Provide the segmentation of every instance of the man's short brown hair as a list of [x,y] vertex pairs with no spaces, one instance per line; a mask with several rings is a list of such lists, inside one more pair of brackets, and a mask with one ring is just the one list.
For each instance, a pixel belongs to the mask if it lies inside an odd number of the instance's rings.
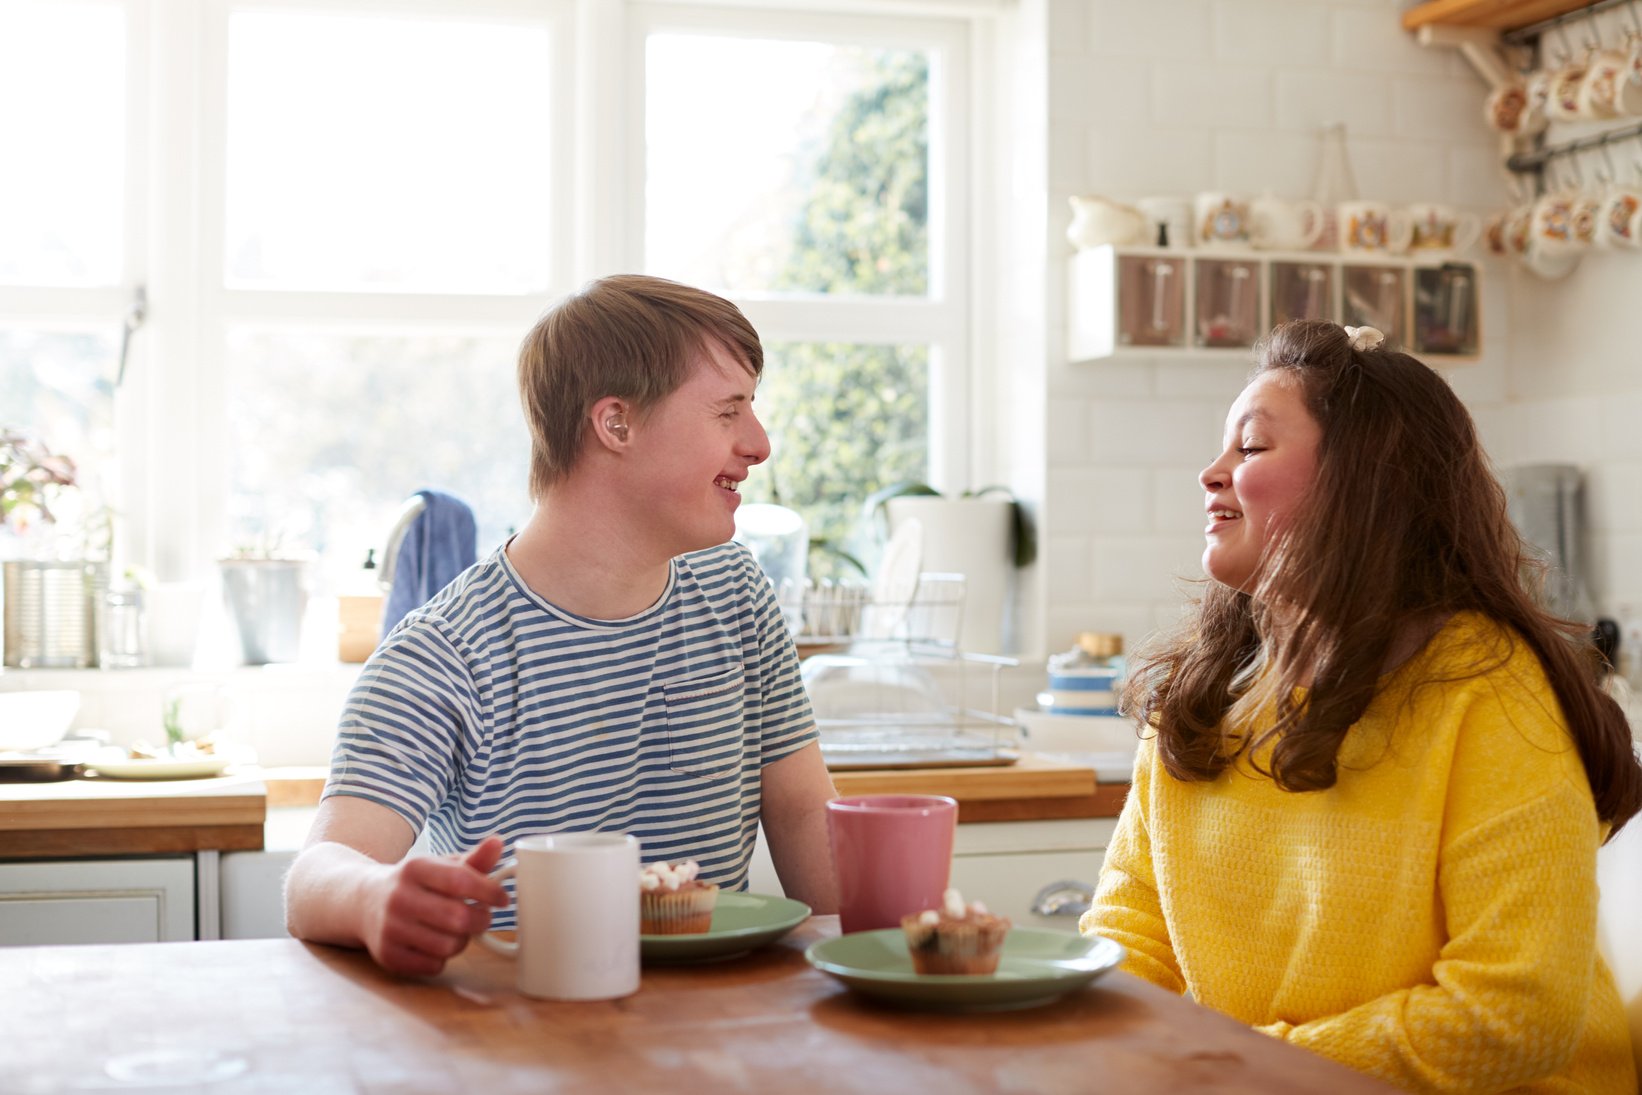
[[596,280],[560,302],[537,322],[521,344],[518,367],[521,401],[532,441],[530,493],[538,501],[549,486],[569,473],[581,449],[591,405],[611,395],[628,402],[639,417],[684,383],[695,356],[704,352],[710,342],[720,343],[756,377],[762,375],[763,353],[758,335],[737,306],[717,295],[669,280],[644,275],[617,275]]

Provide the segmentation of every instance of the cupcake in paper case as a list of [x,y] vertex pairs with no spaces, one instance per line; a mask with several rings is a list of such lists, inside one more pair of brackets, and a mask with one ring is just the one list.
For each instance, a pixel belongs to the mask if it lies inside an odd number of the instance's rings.
[[965,903],[959,891],[949,888],[943,895],[942,907],[904,916],[901,923],[916,973],[946,975],[992,974],[996,971],[1003,942],[1012,925],[1008,918],[990,914],[981,902]]
[[692,860],[677,863],[659,862],[645,865],[640,873],[641,935],[670,935],[704,933],[710,929],[719,885],[698,879],[699,865]]

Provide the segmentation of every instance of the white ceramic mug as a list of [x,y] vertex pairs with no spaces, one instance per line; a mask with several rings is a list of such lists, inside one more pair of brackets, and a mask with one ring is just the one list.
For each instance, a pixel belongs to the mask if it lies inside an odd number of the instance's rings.
[[1340,203],[1337,208],[1337,217],[1340,251],[1353,255],[1382,255],[1405,250],[1411,238],[1411,225],[1406,215],[1392,210],[1386,203],[1366,200],[1354,200]]
[[1067,230],[1067,239],[1077,248],[1088,249],[1105,245],[1119,246],[1151,242],[1143,239],[1148,221],[1137,208],[1104,197],[1092,195],[1082,196],[1075,195],[1068,198],[1074,216]]
[[1250,238],[1255,247],[1267,250],[1287,250],[1296,251],[1308,249],[1317,241],[1325,226],[1324,211],[1317,202],[1303,199],[1291,201],[1267,195],[1250,202]]
[[1466,250],[1476,243],[1480,235],[1481,225],[1477,217],[1442,204],[1434,203],[1416,203],[1403,210],[1410,224],[1410,238],[1408,249],[1413,255],[1433,257]]
[[1607,192],[1599,207],[1595,242],[1600,248],[1642,250],[1642,187],[1616,187]]
[[514,878],[518,942],[503,941],[488,931],[477,938],[486,948],[517,959],[517,988],[525,995],[552,1000],[602,1000],[631,995],[640,983],[640,853],[638,840],[632,835],[584,832],[530,834],[517,839],[513,857],[495,874],[498,879]]
[[1197,243],[1199,247],[1240,249],[1250,246],[1250,211],[1248,201],[1242,197],[1221,191],[1210,191],[1198,194],[1195,200],[1195,222]]
[[1624,84],[1628,63],[1627,55],[1617,50],[1597,50],[1591,55],[1585,75],[1576,93],[1577,114],[1582,118],[1596,120],[1612,119],[1621,113],[1620,93]]
[[1581,120],[1580,94],[1589,66],[1584,60],[1570,62],[1552,72],[1546,104],[1546,114],[1550,120],[1567,122]]

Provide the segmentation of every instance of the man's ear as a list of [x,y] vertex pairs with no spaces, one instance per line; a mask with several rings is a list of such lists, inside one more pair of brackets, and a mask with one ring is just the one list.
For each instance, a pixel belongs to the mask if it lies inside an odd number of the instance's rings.
[[630,436],[632,415],[629,407],[624,401],[614,397],[605,397],[594,404],[590,411],[593,434],[602,445],[613,450],[619,450],[625,447]]

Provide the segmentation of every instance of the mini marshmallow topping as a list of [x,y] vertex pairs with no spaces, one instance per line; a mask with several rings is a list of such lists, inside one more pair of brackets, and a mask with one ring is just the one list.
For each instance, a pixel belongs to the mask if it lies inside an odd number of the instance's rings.
[[640,887],[642,891],[649,892],[663,891],[676,892],[685,885],[695,880],[699,872],[699,866],[693,859],[673,865],[663,861],[645,865],[640,874]]
[[940,923],[943,917],[952,920],[964,920],[972,916],[983,916],[988,913],[984,904],[980,902],[965,903],[960,892],[954,888],[949,888],[943,892],[942,906],[941,910],[929,909],[919,914],[918,923],[927,926],[934,926]]

